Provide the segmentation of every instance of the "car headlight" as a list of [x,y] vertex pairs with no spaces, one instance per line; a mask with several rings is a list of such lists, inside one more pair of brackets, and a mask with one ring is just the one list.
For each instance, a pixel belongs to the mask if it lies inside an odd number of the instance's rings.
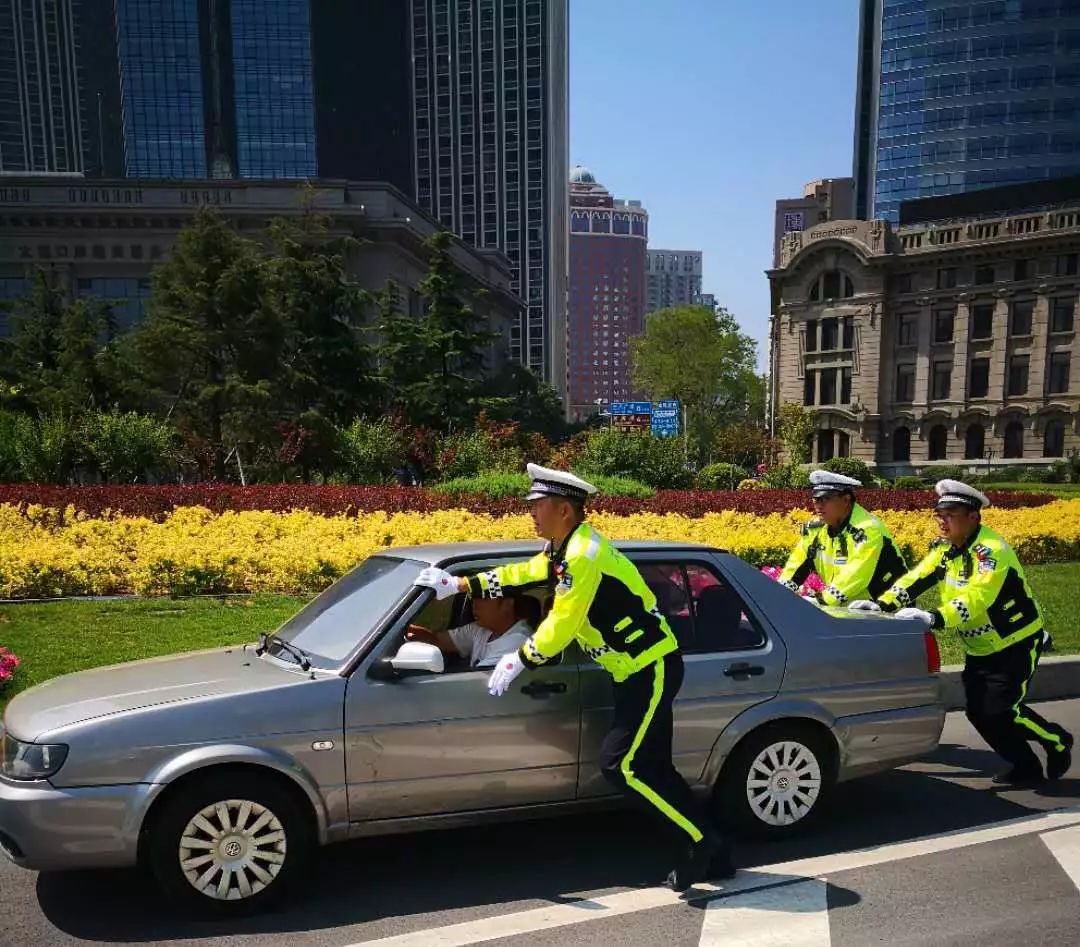
[[18,740],[5,731],[0,748],[0,775],[14,780],[42,780],[54,775],[64,763],[68,752],[68,746],[60,744],[53,745],[29,743]]

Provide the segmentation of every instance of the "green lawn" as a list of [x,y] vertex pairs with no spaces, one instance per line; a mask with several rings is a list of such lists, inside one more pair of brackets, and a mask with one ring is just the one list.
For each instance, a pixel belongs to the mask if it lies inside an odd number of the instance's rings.
[[[66,602],[0,606],[0,642],[24,660],[14,679],[0,693],[0,709],[16,692],[54,676],[86,668],[172,653],[256,640],[259,632],[273,630],[306,602],[306,598],[282,596],[255,596],[219,599],[156,599]],[[1026,571],[1045,613],[1049,630],[1054,638],[1056,654],[1080,653],[1080,625],[1076,615],[1080,562],[1029,567]],[[943,635],[940,640],[943,664],[961,663],[963,652],[953,636]],[[919,603],[926,607],[934,606],[928,595]]]
[[1046,493],[1065,498],[1073,498],[1080,497],[1080,483],[1065,483],[1045,484],[1025,482],[1004,482],[1000,483],[992,482],[979,485],[981,490],[987,491],[1004,490],[1031,493]]

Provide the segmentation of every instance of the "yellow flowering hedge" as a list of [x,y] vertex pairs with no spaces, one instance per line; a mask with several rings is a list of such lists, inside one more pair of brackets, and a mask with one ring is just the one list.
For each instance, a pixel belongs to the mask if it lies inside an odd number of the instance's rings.
[[[69,595],[131,593],[143,595],[239,592],[315,592],[374,552],[389,546],[441,542],[530,538],[535,534],[528,515],[493,516],[461,510],[328,516],[302,511],[280,513],[257,511],[213,513],[202,507],[179,508],[159,522],[139,517],[90,517],[68,508],[62,516],[54,508],[30,507],[24,513],[10,505],[0,505],[0,598],[31,598]],[[603,532],[616,539],[666,539],[720,546],[758,565],[781,563],[808,514],[799,510],[765,515],[728,511],[691,518],[676,514],[595,514],[589,519]],[[1025,563],[1080,559],[1080,501],[1060,500],[1041,507],[985,511],[985,522],[1005,536]],[[911,563],[921,556],[936,533],[930,512],[885,511],[880,514]]]

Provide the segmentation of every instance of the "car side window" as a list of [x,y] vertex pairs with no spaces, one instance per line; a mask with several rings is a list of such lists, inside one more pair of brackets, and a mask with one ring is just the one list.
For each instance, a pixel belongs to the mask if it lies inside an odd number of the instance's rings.
[[684,653],[709,653],[759,648],[765,644],[764,633],[735,590],[718,572],[706,564],[697,562],[649,562],[639,563],[639,568],[646,582],[657,597],[657,607],[668,621]]

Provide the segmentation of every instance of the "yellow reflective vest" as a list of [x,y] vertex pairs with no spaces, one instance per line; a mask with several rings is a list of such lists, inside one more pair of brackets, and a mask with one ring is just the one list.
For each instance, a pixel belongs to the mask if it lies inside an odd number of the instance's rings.
[[780,582],[797,592],[811,571],[816,572],[826,587],[817,596],[822,604],[833,606],[844,605],[858,599],[874,599],[905,573],[906,565],[884,524],[858,504],[854,504],[850,517],[832,534],[822,520],[813,520],[803,526],[799,542],[794,548],[778,578]]
[[881,596],[879,602],[885,611],[912,606],[919,595],[941,584],[941,605],[931,612],[934,628],[956,629],[966,653],[977,656],[993,654],[1042,630],[1043,617],[1015,553],[1000,535],[982,525],[962,547],[956,547],[944,539],[935,540],[925,558]]
[[526,666],[534,669],[559,655],[573,640],[577,640],[586,654],[609,672],[618,683],[678,648],[677,640],[656,605],[656,600],[636,566],[587,523],[581,523],[557,550],[550,547],[526,562],[503,565],[468,579],[472,597],[499,597],[510,592],[545,586],[554,590],[554,605],[529,640],[521,647],[519,655]]

